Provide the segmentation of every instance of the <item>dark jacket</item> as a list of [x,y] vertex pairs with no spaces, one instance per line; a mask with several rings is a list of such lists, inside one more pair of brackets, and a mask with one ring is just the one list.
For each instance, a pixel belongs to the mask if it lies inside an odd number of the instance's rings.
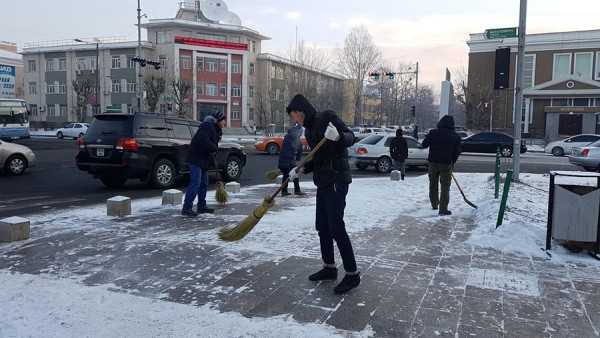
[[204,170],[208,170],[214,167],[215,155],[218,150],[218,144],[222,135],[222,129],[217,125],[217,121],[212,116],[208,116],[200,126],[192,139],[188,154],[188,163],[199,167]]
[[301,159],[303,151],[303,147],[301,142],[302,130],[302,126],[296,125],[288,130],[288,131],[284,138],[279,156],[278,168],[291,168],[295,167],[297,161]]
[[403,136],[397,136],[393,138],[390,144],[390,154],[392,158],[397,161],[404,162],[408,157],[408,148],[406,140]]
[[313,181],[318,188],[331,186],[336,183],[349,184],[352,182],[350,167],[348,161],[348,152],[347,148],[354,144],[355,137],[352,132],[336,114],[332,111],[317,112],[313,106],[301,95],[297,95],[290,103],[288,107],[288,111],[302,111],[305,116],[304,124],[305,130],[305,137],[311,149],[315,147],[323,138],[328,125],[331,122],[337,129],[340,135],[340,139],[336,142],[328,141],[318,150],[313,160],[307,163],[304,168],[305,173],[313,172]]
[[430,148],[428,160],[433,163],[442,164],[453,164],[457,161],[461,151],[461,139],[455,130],[454,120],[452,116],[444,116],[439,122],[436,129],[430,131],[422,143],[423,148]]

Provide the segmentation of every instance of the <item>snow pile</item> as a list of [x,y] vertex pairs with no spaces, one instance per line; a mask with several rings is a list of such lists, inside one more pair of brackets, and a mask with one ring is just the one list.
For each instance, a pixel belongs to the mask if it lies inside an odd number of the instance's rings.
[[102,287],[83,286],[70,279],[56,279],[45,276],[14,274],[0,272],[0,284],[2,288],[0,295],[0,317],[2,321],[0,328],[0,336],[5,337],[195,337],[366,337],[374,335],[370,327],[361,332],[349,332],[338,330],[329,325],[303,324],[285,316],[266,318],[247,318],[237,313],[222,313],[207,306],[200,307],[156,300],[109,291]]

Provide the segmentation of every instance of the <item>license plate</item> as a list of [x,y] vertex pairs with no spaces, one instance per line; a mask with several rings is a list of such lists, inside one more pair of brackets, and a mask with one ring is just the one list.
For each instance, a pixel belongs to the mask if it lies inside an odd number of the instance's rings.
[[102,148],[98,148],[96,151],[96,155],[99,157],[104,157],[105,153],[105,150]]

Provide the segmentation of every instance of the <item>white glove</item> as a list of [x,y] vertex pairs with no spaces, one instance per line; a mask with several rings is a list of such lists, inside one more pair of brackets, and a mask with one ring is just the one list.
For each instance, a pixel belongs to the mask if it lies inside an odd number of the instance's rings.
[[330,122],[325,132],[325,138],[332,141],[337,141],[341,138],[340,137],[339,133],[336,127]]
[[294,167],[289,173],[289,180],[292,181],[298,178],[303,173],[303,169],[302,168]]

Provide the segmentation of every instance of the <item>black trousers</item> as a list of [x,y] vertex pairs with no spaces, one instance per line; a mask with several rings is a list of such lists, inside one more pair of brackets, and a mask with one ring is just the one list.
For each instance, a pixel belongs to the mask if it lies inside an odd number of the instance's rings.
[[[289,178],[289,174],[292,168],[288,167],[282,168],[283,167],[278,168],[282,171],[283,177],[283,181],[287,180]],[[294,191],[296,192],[300,192],[300,183],[299,178],[297,178],[293,180],[294,186]],[[288,185],[286,184],[283,189],[284,193],[288,191]]]
[[325,265],[330,266],[335,265],[334,256],[334,239],[336,243],[342,258],[345,271],[349,273],[357,272],[357,267],[353,248],[345,227],[344,217],[344,213],[349,184],[337,184],[317,189],[316,220],[316,229],[319,235],[322,258]]

